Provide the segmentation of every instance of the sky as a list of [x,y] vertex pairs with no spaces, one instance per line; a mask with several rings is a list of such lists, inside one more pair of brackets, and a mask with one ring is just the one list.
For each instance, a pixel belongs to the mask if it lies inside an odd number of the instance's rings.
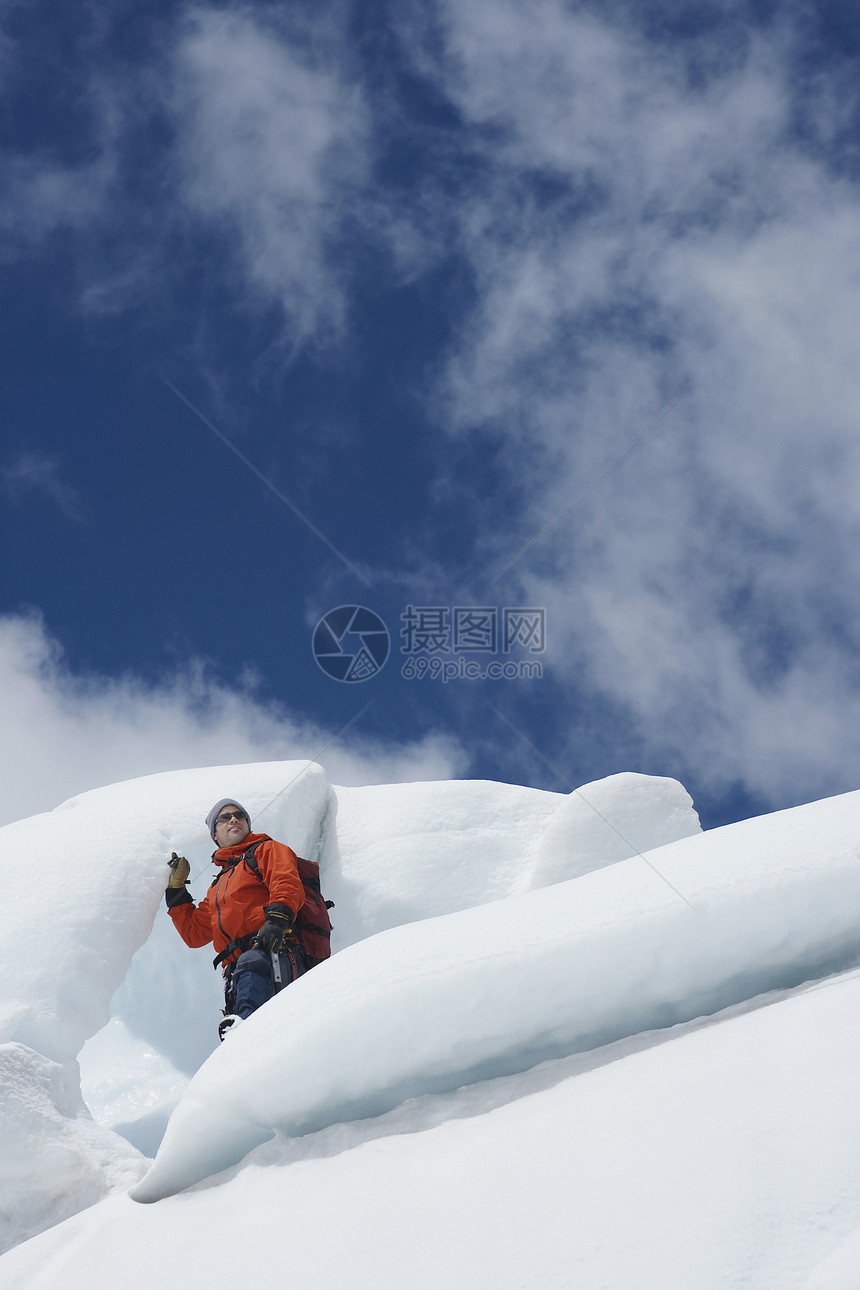
[[[860,704],[855,556],[860,505],[855,332],[860,296],[857,123],[860,26],[847,4],[594,5],[522,0],[196,5],[119,1],[67,7],[11,2],[0,7],[2,380],[0,666],[3,707],[0,819],[20,818],[89,787],[160,770],[286,757],[318,758],[336,783],[480,777],[562,791],[622,770],[676,777],[690,790],[706,827],[855,788]],[[339,606],[360,606],[381,620],[390,648],[355,681],[334,679],[313,656],[316,624]],[[358,653],[361,633],[334,647]]]

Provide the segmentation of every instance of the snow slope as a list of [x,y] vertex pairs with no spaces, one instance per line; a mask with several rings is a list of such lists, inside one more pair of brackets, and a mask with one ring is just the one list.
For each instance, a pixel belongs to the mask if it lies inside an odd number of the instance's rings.
[[852,795],[839,811],[822,802],[683,840],[648,853],[671,888],[638,856],[562,884],[385,932],[347,949],[254,1015],[195,1075],[174,1115],[152,1168],[131,1194],[142,1201],[156,1200],[233,1164],[276,1132],[295,1137],[341,1120],[380,1114],[412,1096],[451,1089],[490,1076],[524,1070],[546,1059],[589,1049],[645,1030],[694,1018],[775,987],[790,985],[856,960],[860,903],[860,795]]
[[[213,802],[211,783],[226,778],[245,799],[249,810],[257,812],[292,778],[291,786],[263,818],[273,829],[295,838],[297,848],[316,852],[328,812],[333,809],[332,792],[320,767],[307,763],[272,763],[261,766],[198,770],[157,775],[79,795],[52,811],[0,828],[0,864],[3,874],[4,901],[0,916],[0,968],[5,986],[0,999],[0,1042],[17,1041],[58,1062],[74,1059],[85,1041],[107,1023],[111,997],[127,976],[133,955],[148,940],[163,897],[170,851],[186,852],[198,872],[207,864],[212,845],[200,822]],[[33,924],[48,918],[52,953],[33,953]]]
[[[179,1269],[190,1290],[290,1258],[290,1275],[325,1286],[573,1287],[636,1290],[739,1286],[788,1290],[859,1290],[860,1268],[857,1086],[860,932],[860,793],[701,834],[686,793],[670,781],[618,775],[569,797],[483,783],[335,791],[316,767],[270,764],[154,777],[90,794],[31,823],[60,889],[56,926],[69,980],[20,971],[0,1029],[16,1070],[31,1069],[54,1093],[42,1126],[12,1103],[3,1133],[29,1122],[34,1162],[26,1211],[10,1218],[7,1240],[20,1239],[103,1195],[107,1198],[0,1256],[0,1287],[82,1289],[93,1277],[142,1287]],[[337,954],[245,1022],[218,1051],[189,1021],[203,1011],[212,1026],[218,1009],[207,952],[185,950],[160,907],[165,852],[185,850],[202,891],[209,845],[198,822],[212,800],[232,791],[257,815],[254,823],[322,861],[325,891],[336,899]],[[67,1204],[51,1193],[49,1156],[70,1126],[98,1135],[65,1175],[78,1188]],[[153,1150],[170,1115],[163,1142],[150,1169],[122,1139],[89,1121],[77,1095],[74,1053],[86,1035],[84,1085],[100,1116]],[[28,952],[31,912],[23,895],[5,911],[12,952]],[[22,836],[2,832],[0,862],[16,878]],[[0,1167],[0,1211],[10,1208],[17,1181]],[[113,922],[104,948],[89,952],[105,916]],[[106,996],[121,983],[108,1027]],[[65,1013],[80,989],[91,996]]]
[[[163,896],[167,859],[172,849],[186,850],[201,871],[210,852],[199,822],[214,799],[211,769],[153,776],[79,795],[53,811],[0,828],[0,853],[4,898],[0,914],[0,1064],[3,1078],[0,1112],[0,1248],[5,1248],[139,1177],[145,1167],[139,1153],[127,1141],[93,1122],[81,1094],[77,1057],[86,1041],[108,1023],[111,997],[128,975],[134,952],[146,943]],[[212,1048],[211,1014],[216,1002],[211,970],[186,992],[190,1002],[207,1001],[186,1026],[170,1020],[170,1005],[206,966],[179,964],[172,941],[165,959],[143,957],[152,970],[147,984],[130,982],[129,1029],[151,1037],[156,1014],[164,1052],[175,1055],[186,1072],[174,1090],[172,1107],[194,1068]],[[332,792],[321,769],[307,762],[221,770],[246,798],[249,809],[262,809],[292,779],[291,787],[270,809],[271,818],[311,851],[319,845],[320,832],[334,809]],[[133,1078],[138,1092],[134,1119],[150,1112],[138,1062]],[[168,1062],[160,1047],[144,1046],[152,1061]],[[156,940],[167,930],[158,919]],[[109,1051],[106,1066],[115,1066]]]
[[[337,950],[382,929],[501,898],[527,886],[544,831],[553,828],[572,799],[566,795],[486,782],[435,783],[317,791],[310,797],[294,767],[276,763],[268,766],[196,772],[169,804],[174,812],[183,802],[183,832],[177,847],[196,861],[195,897],[201,897],[211,876],[209,839],[201,835],[197,783],[211,784],[212,799],[236,791],[260,825],[321,863],[326,895],[336,901],[334,943]],[[153,1155],[187,1080],[218,1044],[212,1019],[221,1004],[220,978],[212,970],[209,952],[188,953],[161,909],[113,1002],[110,1032],[100,1032],[79,1054],[86,1099],[99,1121],[124,1133],[140,1149]],[[609,815],[622,817],[627,834],[639,840],[667,840],[701,831],[689,797],[676,781],[624,773],[587,788]],[[587,806],[587,815],[567,835],[570,857],[588,853],[594,867],[618,857],[619,838],[607,821]],[[117,794],[159,791],[159,776],[117,787]],[[138,1072],[143,1063],[147,1069],[148,1098],[141,1099]],[[267,802],[287,784],[287,790],[260,817],[258,803]],[[622,854],[634,853],[629,842]]]
[[335,789],[338,825],[327,833],[320,862],[337,905],[337,947],[416,919],[450,913],[563,880],[701,831],[690,797],[676,780],[627,773],[615,775],[566,795],[483,781],[460,781]]
[[377,1121],[337,1126],[297,1143],[273,1142],[212,1183],[145,1207],[120,1194],[0,1258],[0,1284],[6,1290],[85,1290],[97,1265],[102,1283],[147,1290],[166,1276],[179,1275],[186,1290],[210,1290],[213,1284],[241,1283],[251,1269],[289,1266],[291,1280],[332,1290],[432,1290],[440,1284],[458,1290],[543,1286],[565,1290],[813,1290],[856,1290],[857,1282],[819,1279],[860,1217],[860,1117],[855,1113],[860,1027],[845,1024],[860,1009],[860,979],[855,972],[715,1019],[658,1033],[443,1096],[422,1098]]
[[0,1252],[100,1200],[111,1191],[128,1188],[142,1177],[146,1162],[127,1142],[96,1124],[89,1115],[80,1095],[75,1069],[58,1064],[18,1043],[0,1044]]
[[[334,790],[312,763],[272,763],[155,775],[77,796],[55,810],[0,830],[0,852],[5,898],[0,914],[0,964],[5,988],[0,1003],[0,1046],[8,1083],[0,1110],[0,1197],[8,1195],[0,1238],[5,1247],[141,1175],[145,1166],[137,1151],[108,1129],[116,1129],[143,1151],[152,1155],[190,1077],[217,1045],[215,1024],[222,1001],[209,951],[189,952],[164,914],[162,896],[170,850],[183,851],[192,862],[193,890],[198,898],[209,884],[211,843],[200,822],[214,799],[232,792],[249,808],[257,826],[289,841],[299,852],[322,861],[327,894],[337,900],[335,947],[346,945],[382,926],[497,898],[522,884],[543,829],[567,799],[562,795],[497,784],[420,784],[383,790]],[[615,800],[635,799],[636,828],[643,836],[700,830],[690,799],[675,782],[623,774],[596,791]],[[593,863],[603,863],[616,835],[601,821],[604,836],[593,849]],[[50,954],[34,945],[33,924],[44,938],[44,919],[49,919]],[[80,1096],[78,1058],[87,1105]]]

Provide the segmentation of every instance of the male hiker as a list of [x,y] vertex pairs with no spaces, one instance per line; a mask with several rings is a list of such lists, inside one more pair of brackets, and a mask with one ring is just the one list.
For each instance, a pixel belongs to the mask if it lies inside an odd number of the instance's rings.
[[190,867],[186,858],[174,856],[165,896],[169,914],[184,941],[194,949],[212,942],[218,953],[214,964],[224,964],[226,1015],[218,1027],[221,1039],[237,1020],[246,1018],[282,987],[295,979],[307,969],[302,944],[295,930],[295,916],[305,901],[305,892],[298,868],[298,858],[290,848],[265,834],[251,833],[249,813],[234,799],[225,798],[216,803],[205,819],[216,848],[212,860],[221,870],[201,902],[196,905],[186,887]]

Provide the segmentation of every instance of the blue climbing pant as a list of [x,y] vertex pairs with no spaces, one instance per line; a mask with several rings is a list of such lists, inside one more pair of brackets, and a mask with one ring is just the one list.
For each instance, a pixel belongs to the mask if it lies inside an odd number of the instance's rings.
[[[271,954],[258,949],[249,949],[239,956],[228,977],[225,989],[226,1012],[245,1018],[249,1016],[272,997],[277,991]],[[281,953],[278,957],[283,988],[305,972],[304,958],[300,950],[291,949]]]

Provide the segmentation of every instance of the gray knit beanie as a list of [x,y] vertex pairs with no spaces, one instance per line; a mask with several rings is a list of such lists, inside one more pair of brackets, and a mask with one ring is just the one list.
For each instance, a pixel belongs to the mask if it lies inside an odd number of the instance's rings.
[[232,805],[243,812],[247,820],[250,828],[250,817],[247,811],[235,797],[228,797],[219,800],[212,808],[206,817],[205,822],[213,841],[216,841],[215,834],[215,822],[218,815],[226,805]]

